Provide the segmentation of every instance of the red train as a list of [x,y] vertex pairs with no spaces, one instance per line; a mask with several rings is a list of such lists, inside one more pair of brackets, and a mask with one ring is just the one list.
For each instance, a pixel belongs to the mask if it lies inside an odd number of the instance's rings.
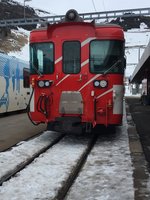
[[[47,123],[48,130],[54,130],[64,132],[78,132],[84,130],[88,132],[96,125],[120,125],[122,121],[124,87],[123,82],[125,65],[124,50],[124,34],[122,29],[120,26],[112,24],[96,24],[93,22],[83,22],[83,21],[75,10],[69,10],[66,14],[65,18],[60,23],[47,25],[47,27],[33,30],[30,35],[30,77],[29,84],[33,89],[32,95],[30,101],[30,110],[29,115],[31,120],[36,124],[43,123]],[[27,84],[28,81],[28,75],[25,75],[24,79]]]

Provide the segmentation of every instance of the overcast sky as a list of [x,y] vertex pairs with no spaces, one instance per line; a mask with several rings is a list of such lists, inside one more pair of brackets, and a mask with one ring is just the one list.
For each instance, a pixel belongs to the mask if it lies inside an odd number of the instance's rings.
[[[122,9],[141,8],[145,8],[150,7],[150,0],[73,0],[75,1],[69,0],[34,0],[28,1],[30,0],[26,0],[25,4],[35,8],[39,8],[48,11],[48,12],[60,15],[61,14],[65,14],[67,11],[68,10],[72,8],[77,10],[80,13],[91,12],[98,11],[96,12],[102,11],[106,11]],[[25,0],[16,0],[17,1],[22,3],[23,5],[24,1]]]

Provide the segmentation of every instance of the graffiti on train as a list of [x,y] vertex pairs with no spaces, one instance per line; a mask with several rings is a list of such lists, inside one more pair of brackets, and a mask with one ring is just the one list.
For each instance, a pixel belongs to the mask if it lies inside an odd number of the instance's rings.
[[[15,100],[17,105],[17,100],[19,95],[20,95],[23,79],[23,68],[28,66],[27,65],[24,61],[23,61],[14,57],[13,57],[3,54],[0,53],[0,108],[4,108],[7,113],[7,109],[8,110],[10,104],[14,102],[15,102]],[[13,102],[11,102],[11,100],[9,99],[13,99]]]

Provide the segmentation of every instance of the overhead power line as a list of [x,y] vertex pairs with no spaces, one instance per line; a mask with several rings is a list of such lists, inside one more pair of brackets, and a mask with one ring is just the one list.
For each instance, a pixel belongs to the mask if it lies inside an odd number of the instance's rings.
[[95,11],[97,12],[95,5],[94,0],[92,0],[92,3]]

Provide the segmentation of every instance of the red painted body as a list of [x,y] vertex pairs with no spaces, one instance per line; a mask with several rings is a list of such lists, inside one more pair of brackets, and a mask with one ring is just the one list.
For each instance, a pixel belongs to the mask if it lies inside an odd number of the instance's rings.
[[[114,74],[115,73],[98,74],[94,74],[90,72],[89,67],[90,42],[95,39],[102,40],[116,40],[124,42],[124,38],[123,31],[120,26],[110,25],[105,25],[97,26],[93,23],[79,22],[66,22],[58,24],[49,25],[47,29],[40,29],[32,31],[30,37],[30,44],[47,42],[51,42],[55,45],[54,50],[54,73],[50,74],[44,74],[40,76],[36,74],[30,74],[30,83],[34,89],[32,100],[32,108],[30,112],[30,116],[33,121],[37,123],[55,123],[59,118],[62,123],[67,119],[74,117],[80,118],[80,125],[85,125],[89,124],[93,127],[97,124],[101,124],[106,126],[111,125],[117,125],[121,124],[122,120],[122,112],[119,111],[119,114],[115,114],[113,110],[114,108],[114,102],[117,97],[115,93],[114,85],[121,89],[120,99],[123,101],[123,80],[124,74],[120,73]],[[62,48],[64,41],[79,41],[81,44],[81,71],[76,74],[67,74],[63,73],[62,69],[63,55]],[[63,91],[68,91],[77,92],[77,91],[81,94],[82,98],[83,109],[82,113],[75,114],[61,113],[59,108],[61,96]],[[109,85],[105,88],[98,88],[94,87],[93,82],[95,80],[106,80]],[[36,84],[40,80],[51,80],[51,86],[46,88],[41,88]],[[42,95],[43,99],[39,104],[39,97]],[[46,114],[44,114],[44,110],[46,110]],[[41,113],[40,108],[43,108]]]

